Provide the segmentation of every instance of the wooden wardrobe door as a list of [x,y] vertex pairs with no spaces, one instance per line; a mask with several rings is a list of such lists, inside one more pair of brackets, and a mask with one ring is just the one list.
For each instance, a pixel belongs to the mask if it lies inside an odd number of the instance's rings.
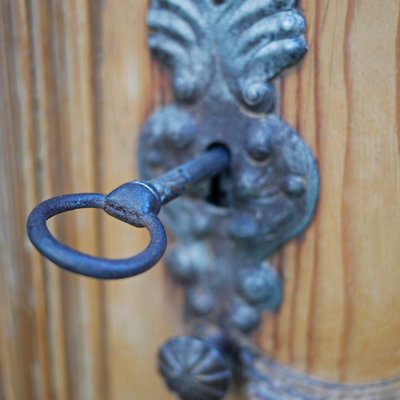
[[[44,260],[29,243],[25,233],[25,220],[32,207],[41,200],[58,194],[89,191],[107,192],[121,183],[137,177],[135,155],[139,129],[153,108],[169,101],[169,85],[149,56],[146,24],[147,0],[1,0],[0,9],[0,400],[88,400],[173,399],[156,373],[156,351],[166,338],[182,332],[181,291],[170,282],[162,264],[142,276],[117,282],[101,282],[67,273]],[[281,93],[281,114],[300,132],[318,159],[321,176],[321,197],[315,220],[307,232],[275,257],[285,281],[284,304],[277,315],[266,317],[255,340],[269,354],[281,362],[314,375],[337,382],[370,382],[400,376],[400,299],[398,287],[400,280],[400,73],[400,3],[396,0],[303,0],[299,3],[308,23],[309,51],[303,62],[276,83]],[[80,250],[111,257],[129,256],[145,246],[147,235],[142,231],[129,228],[95,212],[79,211],[55,221],[53,228],[59,237]]]

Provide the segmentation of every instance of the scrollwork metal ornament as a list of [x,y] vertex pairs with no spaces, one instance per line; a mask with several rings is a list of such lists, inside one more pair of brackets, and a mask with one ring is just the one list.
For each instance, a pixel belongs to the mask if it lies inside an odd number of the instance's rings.
[[398,378],[371,383],[355,384],[346,384],[335,382],[324,381],[301,372],[296,371],[283,365],[278,364],[255,349],[247,348],[244,345],[240,351],[241,369],[247,383],[245,386],[244,391],[247,397],[253,400],[335,400],[339,399],[344,400],[395,400],[400,398],[400,379]]
[[142,178],[150,179],[217,144],[224,144],[230,151],[232,168],[227,172],[199,186],[189,194],[164,207],[162,214],[176,240],[168,255],[167,264],[172,276],[186,288],[186,315],[193,326],[206,325],[217,327],[227,342],[240,340],[257,328],[263,312],[278,310],[282,296],[282,282],[274,267],[264,260],[290,239],[304,231],[311,220],[316,206],[319,188],[318,173],[312,153],[296,132],[273,113],[276,103],[275,90],[271,80],[287,67],[297,63],[308,49],[304,39],[305,21],[297,9],[295,0],[152,0],[148,15],[149,47],[162,66],[170,69],[175,102],[160,109],[150,117],[142,132],[139,149],[139,164]]

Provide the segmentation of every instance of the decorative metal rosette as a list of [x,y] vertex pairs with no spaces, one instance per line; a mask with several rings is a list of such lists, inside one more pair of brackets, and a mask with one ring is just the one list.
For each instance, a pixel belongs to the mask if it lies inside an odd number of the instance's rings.
[[171,339],[166,342],[160,350],[159,355],[159,369],[165,380],[170,390],[177,393],[184,400],[219,400],[225,395],[228,388],[231,376],[231,372],[227,363],[218,350],[208,342],[193,337],[185,336],[180,336]]

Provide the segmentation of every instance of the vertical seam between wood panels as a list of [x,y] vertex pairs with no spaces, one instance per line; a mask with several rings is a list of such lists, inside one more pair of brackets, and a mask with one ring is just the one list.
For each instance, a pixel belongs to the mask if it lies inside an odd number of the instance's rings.
[[[38,289],[32,277],[32,286],[34,290],[35,301],[34,304],[37,308],[34,313],[36,337],[39,343],[42,337],[44,342],[41,347],[38,343],[36,351],[43,353],[39,355],[41,378],[41,394],[39,398],[44,400],[50,398],[49,373],[49,355],[47,345],[48,340],[47,305],[46,293],[44,289],[45,285],[45,274],[43,258],[37,254],[35,260],[39,265],[40,270],[31,273],[33,278],[37,274],[40,284]],[[33,158],[32,165],[36,166],[37,160],[36,156],[38,149],[38,136],[37,103],[36,99],[37,87],[37,72],[35,66],[36,55],[34,41],[34,22],[31,1],[25,0],[25,6],[28,26],[27,31],[29,36],[30,62],[29,69],[30,79],[30,93],[29,106],[31,111],[32,133],[32,138],[34,153],[29,156]],[[33,201],[37,202],[39,198],[38,194],[44,192],[40,186],[40,179],[36,172],[36,167],[34,171],[24,171],[25,179],[34,179],[34,190]],[[30,203],[25,201],[25,211],[29,212]],[[33,249],[31,249],[31,253],[27,256],[32,260],[32,253]],[[42,165],[39,166],[39,176],[42,170]],[[38,318],[41,313],[42,318]],[[43,323],[40,327],[41,320]]]
[[344,46],[343,50],[344,56],[344,82],[346,90],[346,97],[348,114],[347,117],[347,123],[344,159],[343,176],[342,180],[343,184],[341,204],[341,240],[344,246],[341,246],[342,250],[343,278],[343,312],[342,329],[340,347],[340,353],[338,362],[339,374],[339,381],[346,381],[346,372],[347,350],[351,318],[349,284],[349,257],[347,249],[347,242],[345,199],[345,193],[348,179],[347,168],[349,166],[350,148],[349,138],[351,134],[352,118],[352,92],[350,64],[351,51],[350,46],[350,35],[351,25],[354,15],[354,9],[352,3],[348,2],[345,25]]
[[[23,304],[28,302],[28,294],[25,290],[24,283],[21,278],[21,267],[24,263],[19,250],[20,241],[18,235],[18,230],[21,229],[19,221],[20,215],[15,211],[20,209],[20,195],[15,193],[12,186],[8,193],[11,203],[11,210],[15,227],[8,232],[12,235],[10,246],[7,251],[11,252],[17,271],[18,298],[12,301],[16,302],[17,308],[14,305],[12,319],[16,329],[15,335],[12,340],[16,346],[14,348],[14,356],[18,357],[15,363],[19,370],[19,375],[15,383],[17,386],[16,393],[28,395],[32,395],[32,348],[28,345],[33,344],[25,339],[24,334],[26,326],[26,322],[29,318],[26,313],[24,316],[18,315],[22,311],[17,309]],[[19,163],[18,156],[21,145],[21,139],[20,135],[22,130],[19,115],[17,81],[17,35],[15,10],[11,7],[16,7],[15,3],[9,1],[7,9],[7,16],[9,31],[11,42],[9,46],[7,55],[9,91],[10,101],[8,105],[10,118],[10,131],[7,135],[10,146],[9,152],[10,160],[8,173],[11,177],[10,182],[21,184],[20,179],[22,175]],[[21,384],[20,382],[21,377],[26,377],[30,380]],[[22,345],[16,345],[22,338],[24,339]],[[27,325],[30,329],[29,321]]]
[[35,178],[36,200],[40,200],[44,196],[43,173],[43,163],[41,158],[37,156],[41,146],[39,130],[40,130],[38,119],[39,107],[37,98],[38,90],[37,79],[38,81],[36,64],[37,56],[34,41],[35,32],[34,27],[35,22],[34,20],[32,6],[32,0],[28,0],[28,16],[29,24],[30,44],[32,55],[31,60],[32,88],[34,97],[32,102],[33,118],[33,132],[35,144],[34,146],[35,150],[34,160],[35,170],[34,174]]
[[[52,101],[52,108],[54,128],[55,147],[56,151],[55,159],[57,160],[56,171],[63,171],[63,159],[64,155],[62,151],[62,142],[60,139],[61,126],[60,121],[60,110],[59,93],[60,89],[59,78],[60,80],[56,56],[57,58],[57,35],[55,25],[56,21],[55,11],[56,3],[50,0],[47,0],[48,7],[47,8],[50,33],[51,38],[50,43],[50,61],[51,79],[54,89],[54,101]],[[63,356],[64,368],[67,375],[66,380],[68,393],[64,393],[65,398],[70,398],[71,378],[68,364],[67,347],[66,316],[66,305],[64,300],[65,290],[64,280],[60,279],[65,275],[61,272],[57,272],[57,277],[60,282],[61,293],[59,293],[60,298],[62,315],[60,320],[62,324],[63,338]],[[57,174],[57,178],[52,182],[55,192],[60,193],[64,186],[64,174]],[[58,234],[62,236],[63,230],[61,225],[57,222],[56,227]],[[46,265],[50,268],[55,268],[51,265]]]
[[[20,48],[20,35],[17,17],[17,10],[18,6],[17,2],[10,2],[9,14],[8,17],[10,22],[12,39],[12,52],[8,57],[12,66],[10,80],[12,89],[12,97],[10,109],[13,131],[8,134],[11,136],[12,147],[11,151],[12,159],[10,167],[10,171],[14,171],[12,182],[17,185],[22,183],[24,174],[19,157],[23,154],[22,149],[22,133],[23,125],[21,121],[22,117],[21,112],[22,104],[20,96],[19,87],[21,84],[21,79],[18,59]],[[32,285],[32,273],[29,273],[26,279],[22,279],[22,274],[18,276],[18,307],[25,306],[29,310],[24,316],[17,319],[18,331],[14,340],[23,341],[18,347],[18,353],[23,350],[23,359],[18,359],[19,368],[25,370],[29,380],[25,385],[18,385],[23,388],[23,393],[30,396],[34,396],[34,390],[33,361],[34,357],[32,348],[33,344],[32,335],[28,339],[24,334],[25,328],[32,329],[32,307],[30,303],[29,294],[25,289]],[[13,258],[19,273],[24,266],[24,261],[23,252],[19,251],[19,247],[21,244],[18,232],[24,224],[20,219],[23,219],[21,213],[16,211],[20,211],[25,201],[25,194],[15,193],[10,189],[13,211],[13,221],[16,226],[12,229],[14,240],[11,241],[15,256]]]
[[[90,40],[91,78],[92,82],[91,86],[93,130],[92,142],[94,147],[92,163],[95,169],[94,178],[95,192],[102,192],[101,182],[102,170],[101,137],[103,130],[101,117],[103,104],[103,98],[100,78],[101,70],[100,72],[103,55],[102,52],[102,11],[103,1],[90,0],[89,8]],[[101,385],[100,392],[103,400],[109,399],[110,395],[108,381],[108,342],[107,338],[108,334],[106,306],[106,287],[103,281],[98,282],[99,288],[100,313],[99,320],[100,349],[98,349],[100,356],[102,378],[100,379]],[[96,253],[101,255],[104,244],[104,237],[103,233],[104,227],[102,220],[95,219],[96,245]]]
[[[39,117],[40,113],[46,113],[50,110],[42,107],[40,99],[41,95],[47,96],[46,90],[47,86],[45,81],[42,83],[46,86],[41,94],[39,82],[41,78],[38,70],[38,66],[40,62],[40,50],[36,44],[38,32],[40,20],[34,18],[40,18],[40,9],[38,15],[34,17],[34,2],[29,1],[29,6],[30,36],[32,52],[32,68],[34,97],[33,102],[33,116],[34,124],[33,129],[35,158],[34,162],[35,170],[34,174],[36,182],[37,201],[42,200],[46,195],[53,194],[46,190],[46,173],[51,171],[45,171],[45,161],[46,155],[44,152],[49,143],[45,144]],[[52,396],[54,389],[53,375],[51,371],[54,367],[52,350],[50,345],[52,329],[51,323],[48,323],[50,315],[49,313],[50,301],[48,290],[50,278],[49,275],[49,269],[54,267],[41,256],[38,256],[39,268],[41,268],[43,277],[44,301],[45,312],[48,316],[46,319],[45,333],[47,337],[46,344],[48,391],[48,396]],[[50,15],[48,3],[43,2],[42,6],[46,13],[45,20],[50,21],[49,15]],[[55,184],[50,174],[50,180],[47,184],[50,188],[50,192]],[[52,69],[50,69],[50,79],[53,80],[54,74]],[[50,64],[52,64],[52,53],[49,58]],[[46,69],[45,60],[42,60],[44,69]],[[51,105],[51,110],[52,114],[55,106]],[[50,37],[49,49],[52,46]],[[35,7],[40,7],[37,3]]]
[[[307,372],[312,372],[314,365],[314,353],[312,344],[314,340],[315,318],[317,294],[317,290],[319,262],[319,215],[318,211],[314,218],[315,230],[315,237],[313,253],[314,253],[310,286],[310,307],[308,315],[307,330],[307,344],[306,367]],[[315,136],[315,154],[317,159],[320,157],[320,133],[321,123],[320,119],[319,88],[319,51],[320,7],[320,1],[315,1],[315,31],[313,47],[313,58],[315,74],[314,91],[315,113],[315,127],[316,131]]]
[[[3,56],[2,59],[4,67],[0,74],[0,85],[4,99],[4,105],[10,104],[10,82],[8,78],[9,72],[9,64],[7,54],[6,38],[7,36],[7,19],[5,16],[7,2],[0,2],[0,56]],[[19,395],[16,391],[15,376],[13,373],[14,362],[12,355],[14,351],[14,346],[4,346],[4,343],[0,354],[3,362],[3,357],[10,361],[6,367],[4,362],[3,375],[4,371],[7,367],[7,377],[3,379],[7,386],[5,386],[6,390],[5,395]],[[10,127],[9,114],[9,108],[4,106],[1,111],[3,116],[2,125],[5,130],[5,134],[0,137],[0,143],[3,142],[8,151],[8,143],[7,131]],[[7,307],[0,315],[2,324],[1,329],[3,330],[7,328],[4,325],[4,321],[9,322],[14,326],[14,319],[13,314],[10,309],[12,307]],[[5,304],[10,305],[10,294],[7,285],[3,282],[5,290],[2,291],[3,298],[7,298]],[[7,212],[7,199],[3,199],[1,207],[3,208],[3,212]],[[8,161],[9,156],[8,152],[3,157],[7,160],[5,164],[10,165]],[[3,272],[5,275],[5,265],[2,265]]]

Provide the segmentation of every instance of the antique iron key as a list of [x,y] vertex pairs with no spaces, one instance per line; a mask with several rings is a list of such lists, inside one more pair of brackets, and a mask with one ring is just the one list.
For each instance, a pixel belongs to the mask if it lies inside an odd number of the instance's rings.
[[[162,205],[167,203],[189,190],[193,185],[218,174],[228,167],[229,161],[229,152],[225,147],[216,145],[208,151],[159,177],[148,182],[140,181],[131,181],[120,186],[107,195],[92,193],[75,194],[56,197],[45,201],[37,206],[30,214],[27,224],[27,230],[29,237],[38,250],[55,263],[69,271],[96,278],[107,279],[125,278],[145,272],[159,261],[165,251],[167,243],[164,227],[157,217]],[[48,219],[63,212],[82,208],[101,208],[110,215],[136,227],[146,227],[150,234],[150,243],[143,252],[130,258],[118,260],[112,260],[90,256],[69,248],[56,240],[49,231],[46,225]]]

